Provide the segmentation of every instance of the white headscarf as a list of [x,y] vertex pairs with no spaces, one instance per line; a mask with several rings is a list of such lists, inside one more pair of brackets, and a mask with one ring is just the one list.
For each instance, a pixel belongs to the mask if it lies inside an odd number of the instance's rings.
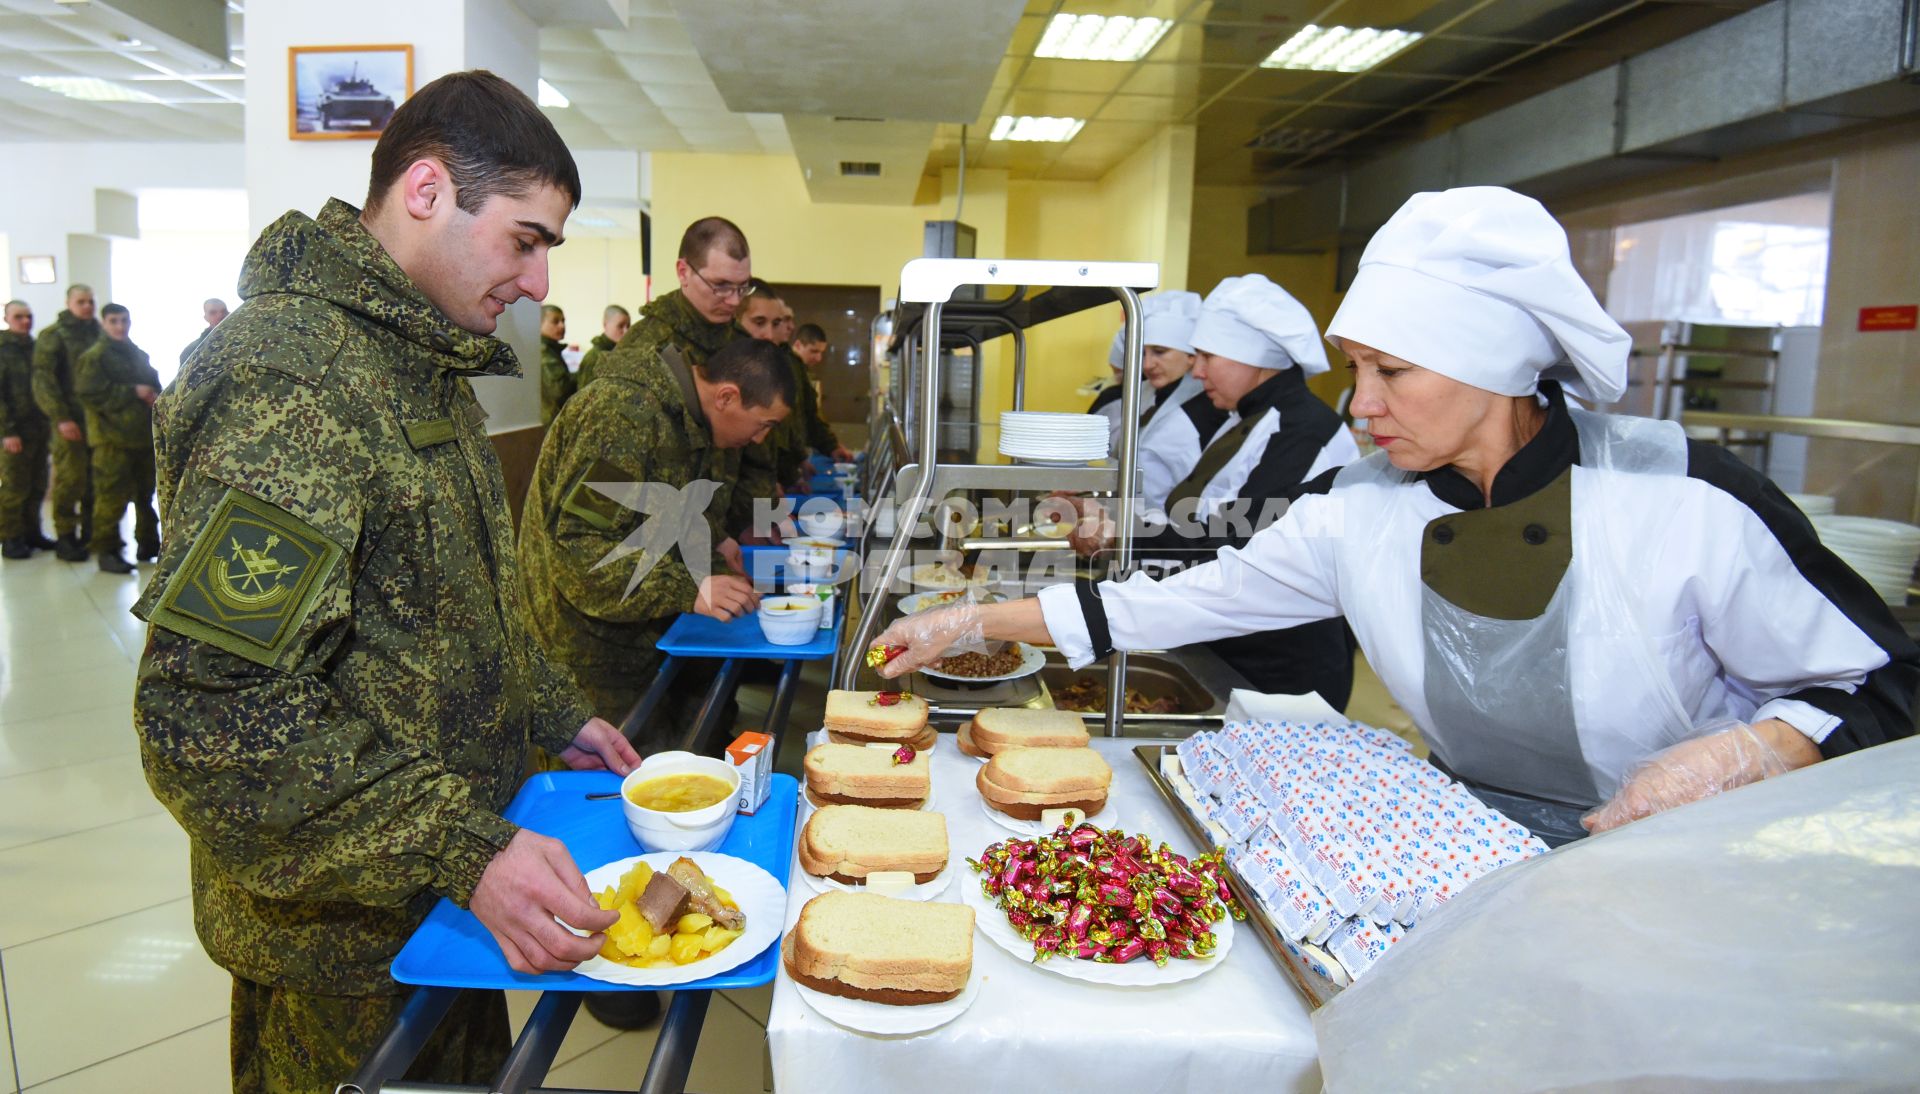
[[1260,368],[1282,370],[1298,365],[1308,375],[1324,372],[1329,367],[1318,328],[1306,308],[1283,289],[1260,274],[1226,278],[1206,298],[1190,337],[1193,348]]
[[1614,402],[1624,393],[1630,336],[1603,310],[1572,264],[1565,232],[1539,202],[1501,187],[1469,187],[1413,195],[1373,237],[1361,257],[1358,273],[1328,329],[1328,336],[1360,343],[1498,395],[1533,395],[1542,376],[1561,381],[1571,394],[1600,403]]

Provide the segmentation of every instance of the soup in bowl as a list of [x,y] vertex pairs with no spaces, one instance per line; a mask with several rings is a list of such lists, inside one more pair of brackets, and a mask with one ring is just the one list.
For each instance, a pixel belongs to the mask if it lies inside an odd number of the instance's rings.
[[703,851],[715,849],[724,840],[736,816],[740,779],[738,770],[729,762],[682,751],[669,751],[650,756],[621,782],[622,806],[627,826],[645,851]]

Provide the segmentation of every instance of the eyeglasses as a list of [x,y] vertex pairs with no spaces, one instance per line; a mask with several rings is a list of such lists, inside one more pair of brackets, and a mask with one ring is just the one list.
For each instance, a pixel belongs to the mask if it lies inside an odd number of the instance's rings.
[[689,265],[689,270],[708,288],[717,296],[723,299],[743,300],[752,293],[752,285],[744,283],[737,284],[727,283],[717,284],[707,279],[696,269]]

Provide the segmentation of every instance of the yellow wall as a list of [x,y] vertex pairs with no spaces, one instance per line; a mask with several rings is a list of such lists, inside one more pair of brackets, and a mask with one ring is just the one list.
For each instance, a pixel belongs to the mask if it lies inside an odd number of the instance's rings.
[[570,235],[564,245],[550,252],[550,285],[547,302],[562,307],[568,319],[568,341],[586,347],[590,339],[601,330],[600,316],[607,304],[619,303],[635,313],[645,299],[639,239]]

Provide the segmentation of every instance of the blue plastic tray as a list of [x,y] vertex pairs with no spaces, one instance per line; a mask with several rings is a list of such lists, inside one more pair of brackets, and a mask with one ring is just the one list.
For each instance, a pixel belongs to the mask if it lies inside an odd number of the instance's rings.
[[[493,989],[587,991],[638,990],[570,973],[527,974],[513,971],[487,929],[470,913],[442,898],[395,958],[390,971],[397,982],[414,985]],[[525,783],[503,815],[513,823],[564,842],[583,874],[607,863],[643,853],[624,823],[620,800],[586,801],[585,793],[618,792],[621,778],[609,772],[567,772],[536,774]],[[755,863],[786,887],[795,832],[798,786],[792,775],[773,774],[767,802],[753,815],[740,815],[717,851]],[[777,941],[761,954],[725,974],[671,987],[673,991],[753,987],[772,982],[779,959]]]
[[677,657],[740,658],[785,661],[809,661],[830,658],[835,651],[845,616],[844,597],[837,597],[835,605],[835,621],[832,627],[817,630],[812,640],[802,645],[777,645],[767,641],[756,615],[749,615],[724,623],[707,616],[689,612],[679,616],[656,644],[661,652]]

